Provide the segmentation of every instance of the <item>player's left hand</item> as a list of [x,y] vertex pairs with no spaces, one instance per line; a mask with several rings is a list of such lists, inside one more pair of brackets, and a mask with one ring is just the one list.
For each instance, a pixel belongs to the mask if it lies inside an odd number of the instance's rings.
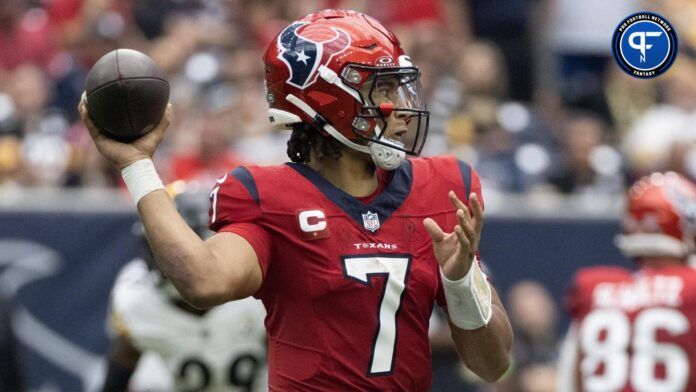
[[443,271],[446,278],[450,280],[458,280],[464,277],[469,270],[477,251],[483,225],[483,209],[475,193],[471,193],[469,198],[470,204],[469,208],[458,198],[454,192],[450,191],[448,196],[456,211],[458,224],[454,228],[454,232],[446,233],[432,218],[426,218],[423,223],[433,242],[435,256]]

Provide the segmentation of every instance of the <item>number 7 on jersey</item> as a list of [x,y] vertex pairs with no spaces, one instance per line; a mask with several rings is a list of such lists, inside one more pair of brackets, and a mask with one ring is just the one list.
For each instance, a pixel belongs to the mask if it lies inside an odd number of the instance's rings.
[[368,373],[371,376],[390,373],[393,369],[396,342],[397,338],[396,317],[400,308],[402,298],[405,291],[411,260],[411,255],[390,255],[344,257],[342,258],[344,274],[346,278],[354,280],[368,287],[372,287],[371,277],[381,277],[386,280],[378,309],[378,322],[376,334],[372,348]]

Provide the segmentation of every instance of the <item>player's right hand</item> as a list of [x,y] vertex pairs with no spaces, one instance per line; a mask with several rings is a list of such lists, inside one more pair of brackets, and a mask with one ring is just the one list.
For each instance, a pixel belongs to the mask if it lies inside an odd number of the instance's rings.
[[145,159],[151,159],[154,153],[171,121],[172,105],[169,103],[161,121],[152,131],[144,135],[131,143],[124,143],[105,137],[94,124],[90,118],[87,109],[87,104],[83,93],[83,97],[78,106],[78,110],[82,119],[86,126],[97,148],[102,155],[120,170],[138,160]]

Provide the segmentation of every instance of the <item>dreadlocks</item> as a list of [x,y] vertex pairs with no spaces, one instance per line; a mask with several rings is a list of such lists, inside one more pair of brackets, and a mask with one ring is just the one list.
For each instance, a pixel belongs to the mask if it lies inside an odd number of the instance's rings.
[[310,149],[313,149],[318,158],[329,157],[338,160],[342,155],[343,145],[338,141],[330,137],[322,135],[312,125],[305,123],[294,124],[291,136],[287,144],[287,154],[292,162],[301,163],[306,163],[310,161]]

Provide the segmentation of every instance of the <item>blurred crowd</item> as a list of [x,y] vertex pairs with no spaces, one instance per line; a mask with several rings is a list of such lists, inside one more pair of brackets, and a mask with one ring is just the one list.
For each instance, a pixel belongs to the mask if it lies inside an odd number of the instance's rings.
[[[690,126],[696,115],[696,63],[693,58],[696,32],[692,22],[696,5],[686,0],[641,2],[632,0],[618,2],[558,0],[412,0],[395,8],[389,0],[362,1],[124,0],[4,0],[0,2],[0,187],[119,187],[120,177],[98,156],[75,111],[89,67],[104,54],[119,47],[133,48],[147,53],[161,65],[169,77],[176,119],[156,159],[164,180],[195,179],[208,183],[239,163],[267,164],[284,162],[287,135],[269,127],[263,93],[261,56],[268,43],[288,22],[314,10],[333,7],[353,8],[371,14],[392,28],[423,73],[423,82],[432,116],[426,155],[450,153],[475,164],[488,189],[510,192],[621,193],[628,182],[649,171],[671,169],[696,178],[696,132]],[[678,61],[668,73],[654,80],[637,80],[626,75],[612,62],[609,41],[617,22],[640,8],[660,12],[674,23],[682,41]]]

